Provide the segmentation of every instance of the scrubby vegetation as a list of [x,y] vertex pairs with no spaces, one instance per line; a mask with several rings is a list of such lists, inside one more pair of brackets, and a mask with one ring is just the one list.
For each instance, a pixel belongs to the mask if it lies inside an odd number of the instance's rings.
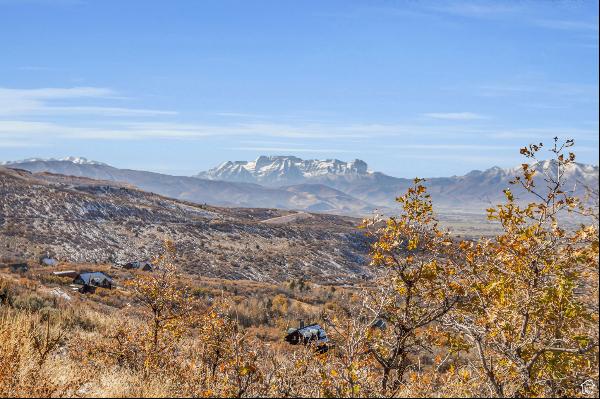
[[[541,179],[530,171],[530,164],[523,164],[522,174],[515,182],[537,199],[524,207],[507,188],[505,203],[488,209],[490,219],[497,221],[502,231],[497,237],[462,242],[438,226],[424,181],[417,179],[407,193],[397,199],[402,209],[398,217],[366,219],[362,226],[374,241],[370,264],[378,278],[359,286],[329,287],[295,279],[283,285],[189,277],[176,268],[175,247],[169,241],[156,261],[157,272],[137,272],[118,289],[66,300],[51,296],[42,286],[54,282],[31,274],[17,278],[6,274],[0,283],[0,396],[219,396],[336,397],[475,396],[479,397],[598,396],[590,387],[598,384],[598,208],[572,196],[562,179],[575,157],[569,150],[572,142],[553,144],[554,162]],[[319,321],[328,331],[332,344],[328,352],[318,353],[310,346],[289,346],[282,341],[284,330],[301,319]],[[566,229],[561,218],[573,212],[589,217],[589,223]],[[542,144],[522,148],[521,153],[534,162]]]

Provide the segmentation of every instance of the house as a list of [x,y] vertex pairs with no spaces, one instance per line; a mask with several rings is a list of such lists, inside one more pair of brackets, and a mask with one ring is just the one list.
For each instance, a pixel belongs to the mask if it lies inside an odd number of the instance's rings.
[[9,268],[10,268],[12,272],[24,273],[28,271],[29,267],[28,263],[24,262],[20,262],[22,263],[15,263],[9,264]]
[[130,262],[125,264],[124,267],[126,269],[136,269],[144,271],[151,271],[154,269],[154,265],[151,262],[147,261],[133,261],[135,262]]
[[50,257],[47,256],[40,258],[40,264],[44,266],[55,266],[58,264],[58,260],[55,260],[57,259]]
[[329,347],[329,340],[324,329],[318,324],[311,324],[305,327],[303,322],[301,320],[299,328],[289,328],[285,337],[285,341],[292,345],[302,344],[306,345],[311,344],[315,344],[318,352],[322,353],[327,351]]
[[387,324],[385,320],[381,318],[377,319],[370,325],[371,328],[376,329],[384,330],[387,328]]
[[81,285],[83,292],[91,292],[88,290],[95,290],[95,287],[106,288],[111,289],[113,285],[113,281],[111,277],[102,272],[84,272],[77,275],[73,280],[73,284]]

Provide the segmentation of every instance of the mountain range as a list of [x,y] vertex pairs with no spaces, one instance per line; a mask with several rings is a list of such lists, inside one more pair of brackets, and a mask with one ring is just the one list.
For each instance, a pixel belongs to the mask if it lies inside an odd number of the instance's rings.
[[[220,206],[276,208],[361,216],[372,213],[376,209],[383,212],[392,212],[395,208],[395,198],[412,185],[412,179],[394,177],[369,170],[367,164],[360,160],[346,162],[335,159],[319,160],[305,160],[292,156],[261,156],[253,161],[227,161],[216,167],[193,176],[174,176],[151,172],[116,168],[103,163],[79,157],[71,157],[60,159],[31,159],[3,163],[6,167],[25,170],[35,173],[43,172],[126,183],[141,189],[177,199]],[[482,213],[490,204],[502,201],[502,190],[511,187],[510,182],[520,170],[520,167],[508,168],[493,167],[485,170],[475,170],[460,176],[426,178],[426,184],[438,211],[447,213],[458,212]],[[583,195],[586,186],[598,187],[598,166],[573,163],[565,173],[566,188],[573,188],[577,194]],[[556,165],[551,161],[542,161],[531,166],[537,171],[537,186],[543,186],[543,172],[552,173]],[[516,195],[524,201],[528,199],[517,187],[513,186]]]

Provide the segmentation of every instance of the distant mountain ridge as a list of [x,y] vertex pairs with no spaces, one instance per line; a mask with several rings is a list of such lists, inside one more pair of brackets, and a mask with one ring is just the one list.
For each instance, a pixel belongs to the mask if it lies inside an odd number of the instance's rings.
[[47,162],[56,161],[60,162],[64,161],[82,165],[103,165],[108,166],[106,163],[90,160],[84,157],[69,156],[62,158],[57,159],[55,158],[30,158],[21,160],[13,161],[0,161],[0,165],[9,165],[25,163],[36,162]]
[[220,180],[263,184],[267,185],[300,183],[308,179],[330,175],[357,176],[368,175],[366,162],[356,159],[350,162],[346,162],[335,159],[317,160],[306,160],[293,156],[260,156],[254,161],[227,161],[218,166],[207,171],[199,173],[196,177],[212,180]]
[[4,164],[8,168],[25,170],[34,173],[42,173],[46,172],[63,175],[126,183],[147,191],[178,199],[202,204],[206,203],[215,205],[233,207],[255,207],[289,209],[325,212],[350,215],[369,214],[376,206],[338,191],[334,194],[334,188],[328,187],[327,193],[317,184],[304,186],[304,190],[296,190],[292,187],[266,187],[258,184],[209,180],[186,176],[174,176],[152,172],[116,168],[97,161],[82,162],[81,158],[69,157],[61,160],[35,158],[22,161],[8,162]]
[[[228,161],[206,172],[199,173],[197,177],[233,182],[251,182],[273,187],[278,187],[290,184],[321,184],[335,189],[366,202],[374,204],[379,207],[393,207],[395,198],[412,184],[412,179],[392,177],[379,172],[369,171],[368,166],[364,161],[358,160],[347,162],[336,160],[305,160],[295,157],[278,156],[270,157],[261,156],[255,161]],[[495,166],[485,170],[474,170],[462,176],[426,178],[426,183],[436,205],[445,209],[450,209],[463,207],[484,209],[486,205],[497,202],[503,199],[502,191],[510,186],[510,182],[521,172],[521,165],[511,168],[503,168]],[[565,185],[573,187],[578,194],[582,194],[583,186],[597,187],[598,183],[598,166],[573,163],[565,172]],[[556,165],[551,161],[541,161],[531,165],[532,169],[537,171],[537,180],[542,181],[543,171],[552,171]],[[512,186],[515,193],[520,194],[519,188]]]
[[[174,176],[158,173],[116,168],[103,163],[79,157],[69,157],[61,159],[32,159],[4,163],[7,167],[27,170],[34,173],[48,172],[58,174],[127,183],[145,190],[178,199],[221,206],[276,208],[361,216],[370,214],[376,209],[388,213],[398,209],[394,199],[412,185],[412,179],[392,177],[379,172],[370,171],[365,161],[357,160],[346,162],[335,159],[317,160],[305,160],[292,156],[262,156],[253,161],[227,161],[216,167],[195,176]],[[503,201],[503,190],[511,186],[517,198],[527,202],[528,198],[518,187],[508,184],[520,170],[520,166],[512,168],[501,168],[496,166],[485,170],[475,170],[461,176],[426,178],[426,184],[438,211],[483,213],[490,205]],[[567,188],[573,188],[577,195],[584,196],[584,186],[598,187],[598,166],[573,163],[566,172],[564,177]],[[531,167],[538,171],[551,171],[556,165],[551,161],[541,161]],[[538,173],[536,180],[538,187],[543,187],[542,173]]]

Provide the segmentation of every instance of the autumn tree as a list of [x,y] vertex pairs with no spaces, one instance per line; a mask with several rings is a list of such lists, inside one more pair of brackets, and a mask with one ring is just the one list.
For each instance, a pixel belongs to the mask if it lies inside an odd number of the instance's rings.
[[409,188],[406,194],[397,198],[402,207],[402,213],[397,217],[391,217],[386,220],[376,218],[364,221],[363,227],[367,228],[368,234],[376,239],[372,247],[372,258],[371,265],[380,269],[385,276],[376,282],[383,290],[381,299],[374,302],[382,302],[379,316],[385,323],[385,328],[372,329],[369,341],[369,350],[384,372],[381,381],[383,395],[393,395],[399,388],[405,373],[413,363],[414,357],[422,350],[428,348],[428,342],[424,338],[425,332],[453,308],[462,297],[460,274],[456,272],[460,264],[455,244],[447,232],[441,230],[434,215],[431,199],[421,179],[415,179],[413,186]]
[[188,289],[180,283],[179,274],[174,261],[175,247],[172,241],[164,240],[164,253],[154,259],[155,270],[151,273],[141,273],[134,279],[125,284],[132,291],[134,299],[143,306],[149,312],[147,333],[143,340],[147,354],[145,361],[148,367],[157,363],[165,351],[173,346],[190,325],[194,317],[194,305],[193,298]]
[[[493,239],[462,243],[466,267],[464,276],[468,281],[467,300],[461,301],[455,309],[444,317],[446,325],[452,327],[472,347],[483,375],[487,382],[490,394],[499,397],[510,396],[551,396],[574,395],[580,393],[580,384],[589,379],[598,379],[598,312],[590,304],[593,294],[587,276],[598,272],[598,230],[592,224],[568,227],[565,218],[578,207],[578,200],[568,186],[565,177],[576,156],[571,152],[565,153],[574,143],[570,140],[560,144],[556,138],[551,151],[554,160],[543,163],[535,158],[544,145],[531,145],[520,150],[533,163],[523,163],[521,173],[512,183],[523,192],[523,198],[516,198],[516,190],[505,189],[506,202],[488,210],[490,219],[499,223],[502,232]],[[523,205],[525,198],[534,199]]]

